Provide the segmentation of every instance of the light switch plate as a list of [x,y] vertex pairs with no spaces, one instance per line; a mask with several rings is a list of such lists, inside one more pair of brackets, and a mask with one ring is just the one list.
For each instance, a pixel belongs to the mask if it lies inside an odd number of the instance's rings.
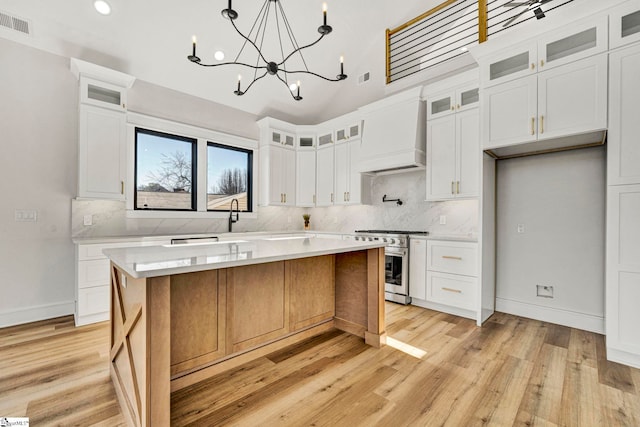
[[525,225],[523,224],[518,224],[517,227],[517,233],[525,233]]
[[92,215],[90,214],[86,215],[84,215],[83,220],[83,225],[86,226],[91,226],[92,224]]
[[446,217],[445,215],[441,215],[439,218],[439,224],[442,225],[446,225]]
[[35,210],[15,210],[14,213],[14,220],[17,222],[37,222],[37,211]]

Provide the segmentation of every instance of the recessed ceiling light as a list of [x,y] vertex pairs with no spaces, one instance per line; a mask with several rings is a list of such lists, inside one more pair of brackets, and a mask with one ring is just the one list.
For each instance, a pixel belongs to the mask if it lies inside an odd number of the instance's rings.
[[102,14],[103,15],[109,15],[111,12],[111,6],[106,1],[102,0],[97,0],[94,2],[94,6],[98,13]]
[[219,50],[214,53],[214,58],[219,61],[222,61],[225,57],[225,55],[223,51],[222,51]]

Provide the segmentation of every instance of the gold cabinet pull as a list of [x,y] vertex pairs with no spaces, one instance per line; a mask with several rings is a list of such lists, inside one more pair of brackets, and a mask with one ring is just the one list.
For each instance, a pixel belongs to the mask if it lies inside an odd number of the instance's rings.
[[456,184],[456,193],[459,194],[460,194],[460,181],[457,181]]
[[124,181],[121,181],[121,194],[124,194]]
[[534,70],[535,68],[535,63],[531,63],[531,70]]
[[458,111],[460,109],[460,105],[458,103],[457,107]]
[[347,201],[350,201],[350,192],[347,192]]
[[454,185],[455,185],[454,181],[451,181],[451,194],[455,194]]
[[543,134],[544,132],[544,115],[541,115],[540,120],[540,133]]
[[286,204],[287,200],[287,195],[285,192],[284,197],[284,201]]
[[532,117],[531,120],[531,135],[535,135],[535,117]]
[[462,292],[461,290],[445,287],[440,288],[445,291],[450,292],[461,294]]
[[334,201],[334,193],[331,193],[331,203],[335,202]]
[[280,196],[280,202],[283,203],[283,193],[281,193]]
[[540,61],[540,67],[543,67],[544,65],[544,61],[542,58]]
[[462,257],[454,256],[443,255],[442,258],[445,259],[457,260],[461,261],[462,259]]
[[345,201],[346,203],[347,199],[346,192],[344,192],[343,195],[343,201]]
[[453,106],[451,106],[451,111],[454,111],[455,109],[455,107]]

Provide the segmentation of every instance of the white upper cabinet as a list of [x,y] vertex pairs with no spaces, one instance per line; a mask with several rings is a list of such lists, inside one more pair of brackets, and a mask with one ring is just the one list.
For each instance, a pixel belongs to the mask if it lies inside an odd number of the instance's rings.
[[426,171],[427,193],[426,198],[431,201],[446,200],[458,198],[478,196],[480,151],[479,127],[479,109],[474,109],[427,122],[427,166]]
[[123,112],[127,110],[127,89],[121,86],[116,85],[85,77],[80,78],[80,103],[97,106]]
[[617,51],[610,54],[609,62],[610,70],[610,95],[609,99],[610,117],[608,139],[607,163],[608,185],[640,184],[640,145],[638,140],[640,133],[640,86],[640,43]]
[[332,131],[322,131],[318,133],[318,148],[323,147],[334,143],[334,132]]
[[361,136],[361,127],[360,123],[354,123],[343,128],[340,128],[335,131],[335,141],[340,142],[349,140],[354,139],[359,139]]
[[534,74],[537,72],[537,45],[534,41],[520,45],[514,48],[508,49],[488,58],[481,64],[480,68],[481,82],[483,87],[487,87]]
[[521,79],[486,88],[482,96],[483,136],[483,149],[489,149],[601,130],[607,128],[607,55],[603,54],[558,67]]
[[126,162],[126,125],[127,91],[135,81],[134,77],[74,58],[70,62],[71,72],[79,79],[79,104],[78,197],[83,198],[125,200]]
[[290,147],[294,147],[295,143],[295,136],[291,133],[287,133],[279,130],[271,129],[270,132],[270,143],[274,145],[284,145]]
[[78,164],[79,168],[78,185],[78,197],[89,198],[125,200],[126,155],[126,115],[121,112],[88,105],[80,104]]
[[[477,69],[458,75],[426,87],[427,97],[427,132],[426,199],[430,201],[448,200],[457,198],[478,196],[480,156],[479,93]],[[444,104],[450,104],[449,111],[444,110]],[[436,106],[440,104],[443,105],[441,113]],[[448,89],[441,90],[442,86]]]
[[328,144],[328,146],[319,148],[316,153],[317,157],[316,184],[316,206],[330,206],[334,204],[335,197],[334,188],[334,144]]
[[352,141],[336,144],[335,149],[335,205],[357,204],[361,203],[361,174],[357,171],[357,166],[361,150],[361,140],[354,140]]
[[628,44],[640,41],[640,0],[632,0],[610,10],[610,47],[613,49]]
[[596,18],[592,18],[568,25],[556,31],[546,34],[539,39],[538,44],[538,71],[543,71],[550,68],[566,64],[607,51],[608,47],[608,37],[607,16],[603,15]]
[[311,207],[315,206],[316,176],[316,150],[299,150],[296,154],[296,205],[302,207]]
[[427,120],[433,119],[469,109],[479,106],[479,88],[477,82],[463,87],[428,96],[427,101]]
[[315,150],[316,146],[316,134],[298,134],[297,137],[297,150]]
[[563,27],[559,30],[548,33],[537,39],[523,43],[518,46],[502,51],[483,60],[480,66],[482,87],[487,87],[530,75],[553,67],[559,66],[607,51],[608,43],[607,16],[598,16],[600,17],[586,19]]
[[268,171],[269,193],[269,205],[291,206],[295,206],[295,188],[296,177],[295,170],[296,153],[294,150],[284,147],[271,146],[273,147],[268,147],[269,153]]
[[581,133],[593,130],[605,129],[607,125],[607,55],[603,54],[595,57],[571,63],[561,67],[550,69],[538,75],[538,117],[537,136],[539,140]]

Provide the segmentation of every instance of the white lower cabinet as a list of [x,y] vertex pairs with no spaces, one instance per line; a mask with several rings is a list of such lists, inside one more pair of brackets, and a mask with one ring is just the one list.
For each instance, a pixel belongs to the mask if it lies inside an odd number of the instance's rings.
[[410,244],[409,275],[409,294],[412,299],[415,298],[422,300],[426,300],[426,269],[427,247],[427,243],[426,239],[410,238]]
[[[480,283],[478,279],[478,244],[474,242],[435,240],[427,239],[425,247],[421,247],[417,240],[411,240],[410,261],[410,295],[412,299],[412,304],[476,320],[479,307],[479,291]],[[417,267],[422,262],[422,268]]]
[[76,295],[75,322],[76,326],[81,326],[102,321],[110,320],[110,262],[102,252],[105,249],[110,248],[169,244],[171,240],[155,240],[151,241],[125,241],[113,243],[76,244]]
[[431,271],[427,271],[426,278],[426,287],[427,293],[426,300],[454,307],[470,310],[475,310],[477,294],[478,281],[476,277],[472,277]]
[[640,184],[608,186],[607,204],[606,287],[606,333],[607,359],[640,368],[640,311],[637,306],[640,299]]

